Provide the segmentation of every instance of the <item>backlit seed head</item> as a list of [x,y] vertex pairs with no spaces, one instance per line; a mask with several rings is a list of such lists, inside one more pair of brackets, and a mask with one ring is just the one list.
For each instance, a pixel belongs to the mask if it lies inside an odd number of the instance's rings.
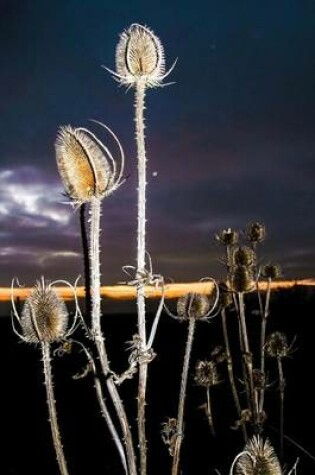
[[22,333],[26,341],[32,343],[47,342],[51,343],[62,339],[66,333],[68,325],[68,312],[66,306],[53,289],[43,281],[37,283],[33,289],[31,294],[26,300],[23,307],[21,317],[21,323]]
[[251,292],[254,288],[254,283],[253,274],[251,269],[245,266],[239,266],[234,268],[233,269],[228,278],[228,285],[231,291],[239,293],[242,292]]
[[227,246],[232,246],[237,244],[238,242],[238,233],[230,228],[226,229],[228,230],[222,230],[216,235],[215,236],[216,240],[220,242],[222,245]]
[[196,365],[195,372],[194,380],[198,386],[209,387],[217,385],[221,382],[218,375],[217,366],[214,361],[198,361]]
[[279,461],[273,448],[268,439],[264,440],[259,436],[255,436],[248,441],[244,448],[244,454],[241,455],[236,464],[234,473],[237,475],[282,475],[282,470]]
[[249,267],[255,264],[255,255],[254,251],[250,248],[246,246],[242,246],[234,250],[233,255],[233,264],[237,266],[245,266]]
[[65,188],[66,193],[76,202],[81,203],[91,201],[92,198],[100,198],[105,196],[111,192],[113,188],[115,177],[108,159],[105,153],[105,150],[101,143],[88,131],[73,128],[70,126],[66,126],[60,128],[55,145],[56,151],[57,166]]
[[208,298],[204,295],[196,293],[188,293],[178,299],[177,304],[177,313],[179,317],[183,320],[189,320],[190,318],[198,320],[199,319],[205,317],[208,313],[210,309],[210,303]]
[[273,332],[268,338],[265,345],[265,351],[267,355],[268,356],[274,358],[283,358],[287,356],[288,356],[290,349],[287,339],[286,335],[284,333],[280,332]]
[[245,236],[248,241],[254,243],[256,243],[264,241],[266,236],[266,229],[264,224],[259,222],[255,222],[247,225],[245,232]]
[[138,24],[132,24],[129,28],[122,33],[116,49],[116,69],[117,77],[121,83],[128,86],[133,85],[140,79],[144,81],[147,87],[154,87],[160,84],[165,74],[165,68],[164,49],[160,40],[149,28]]
[[273,280],[276,279],[280,278],[282,275],[281,267],[279,265],[267,264],[263,267],[262,272],[262,277]]

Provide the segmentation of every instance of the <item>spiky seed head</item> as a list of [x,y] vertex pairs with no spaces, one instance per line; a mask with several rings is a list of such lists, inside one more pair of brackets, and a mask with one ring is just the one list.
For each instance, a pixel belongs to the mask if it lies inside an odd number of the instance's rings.
[[240,456],[236,464],[234,473],[237,475],[282,475],[282,470],[276,454],[268,439],[264,440],[259,436],[253,436],[253,438],[248,441],[244,448],[244,454]]
[[262,277],[273,280],[276,279],[280,278],[282,275],[281,267],[279,265],[275,264],[267,264],[263,267],[262,272]]
[[147,87],[154,87],[159,85],[163,79],[165,72],[165,68],[164,49],[160,40],[149,28],[138,24],[132,24],[129,28],[122,33],[116,49],[116,72],[120,82],[126,86],[135,85],[139,79],[143,80]]
[[67,126],[60,128],[55,144],[57,165],[66,192],[75,202],[82,203],[90,201],[93,197],[100,198],[104,197],[113,186],[115,178],[108,159],[99,141],[87,132]]
[[265,351],[267,355],[268,356],[272,358],[283,358],[288,356],[290,348],[285,334],[277,331],[277,332],[272,333],[267,339],[265,346]]
[[254,251],[250,248],[246,246],[241,246],[234,250],[233,255],[233,264],[237,266],[245,266],[249,267],[253,265],[255,262],[255,255]]
[[213,361],[206,361],[208,360],[202,361],[201,360],[196,363],[194,380],[198,386],[211,387],[220,384],[220,381],[217,369],[217,364]]
[[215,236],[216,240],[220,242],[222,245],[227,246],[232,246],[237,244],[238,242],[238,233],[230,228],[222,230],[217,234]]
[[36,284],[32,291],[30,296],[26,300],[23,307],[21,317],[21,326],[23,335],[26,340],[31,343],[47,342],[51,343],[62,339],[66,333],[68,325],[68,312],[65,304],[61,298],[56,293],[51,286],[47,285],[42,281]]
[[177,304],[177,313],[179,317],[183,320],[188,320],[191,318],[197,320],[206,316],[210,309],[210,304],[209,299],[205,295],[197,293],[188,293],[178,299]]
[[238,293],[245,292],[251,292],[254,288],[254,284],[253,273],[251,269],[245,266],[237,266],[231,271],[228,280],[228,285],[231,290]]
[[248,241],[254,243],[258,243],[264,241],[266,236],[266,229],[264,224],[260,222],[254,222],[248,224],[245,231],[245,236]]

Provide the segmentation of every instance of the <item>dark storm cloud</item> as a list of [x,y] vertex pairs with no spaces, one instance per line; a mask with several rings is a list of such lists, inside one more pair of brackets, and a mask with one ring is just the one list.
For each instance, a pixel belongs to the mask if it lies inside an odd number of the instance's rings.
[[152,4],[139,0],[131,3],[123,0],[113,3],[96,0],[89,2],[77,0],[50,2],[31,0],[2,2],[0,20],[0,43],[2,67],[0,112],[2,121],[0,132],[1,167],[0,206],[1,280],[8,285],[7,268],[13,274],[20,273],[28,279],[45,271],[54,277],[73,277],[82,271],[78,227],[78,214],[62,202],[62,190],[56,168],[53,147],[57,129],[61,124],[86,125],[89,118],[100,119],[113,128],[125,146],[128,182],[103,204],[103,279],[112,282],[123,280],[121,266],[135,263],[136,235],[136,157],[133,135],[133,92],[125,93],[100,66],[104,64],[112,68],[118,34],[133,21],[146,23],[154,29],[165,45],[167,65],[180,58],[169,80],[177,84],[147,93],[147,143],[149,160],[148,217],[148,245],[158,271],[179,279],[193,279],[222,272],[218,261],[223,251],[213,242],[213,236],[219,229],[231,227],[242,229],[249,220],[263,220],[268,228],[268,238],[262,250],[267,260],[280,260],[288,277],[315,276],[313,237],[315,233],[313,184],[315,176],[314,120],[315,100],[315,3],[310,1],[245,2],[211,1],[191,4],[180,2]]

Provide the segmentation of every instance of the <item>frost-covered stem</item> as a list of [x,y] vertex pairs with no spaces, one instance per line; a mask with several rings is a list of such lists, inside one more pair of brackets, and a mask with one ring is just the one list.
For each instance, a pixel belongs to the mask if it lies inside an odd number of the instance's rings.
[[102,334],[100,321],[101,313],[100,276],[100,251],[99,247],[100,231],[101,201],[94,197],[91,202],[91,210],[90,249],[91,285],[92,311],[92,332],[100,361],[102,371],[105,377],[108,390],[118,417],[126,449],[128,467],[130,475],[136,475],[136,461],[133,446],[132,436],[123,404],[121,400],[116,386],[110,374],[109,362],[105,345],[105,341]]
[[[226,312],[225,308],[221,308],[221,315],[223,334],[224,339],[227,364],[228,375],[233,397],[235,406],[239,420],[241,420],[241,407],[239,398],[235,382],[234,376],[233,361],[231,352],[227,327],[226,318]],[[242,426],[242,430],[245,442],[247,440],[247,433],[245,424],[243,422]]]
[[278,355],[277,359],[279,378],[279,386],[280,408],[280,455],[281,459],[283,459],[284,451],[284,399],[285,383],[284,374],[283,376],[282,358]]
[[91,295],[90,274],[91,276],[90,268],[89,251],[88,238],[88,234],[86,224],[86,216],[87,204],[83,203],[80,207],[80,223],[81,237],[83,257],[84,270],[84,274],[85,296],[86,308],[87,322],[91,323],[90,322],[91,316]]
[[[145,267],[145,254],[146,246],[145,242],[146,228],[146,154],[145,146],[144,121],[145,82],[140,78],[137,82],[136,86],[135,103],[136,141],[137,145],[138,167],[138,217],[137,240],[137,272],[138,276],[144,275]],[[141,475],[146,475],[147,469],[147,448],[145,418],[147,371],[148,363],[144,361],[140,363],[139,372],[138,395],[138,428],[140,459],[140,471]],[[145,353],[146,345],[146,330],[145,307],[145,292],[144,283],[140,282],[137,288],[138,327],[140,339],[140,351]]]
[[42,342],[41,346],[42,350],[43,361],[45,381],[47,400],[48,409],[49,413],[49,418],[53,442],[58,463],[60,472],[61,475],[68,475],[67,465],[63,450],[58,424],[53,385],[52,372],[51,366],[50,351],[50,344],[47,342]]
[[210,428],[210,429],[212,436],[214,436],[216,435],[214,427],[212,412],[211,401],[210,391],[210,387],[208,387],[206,388],[207,406],[207,417]]
[[184,433],[184,409],[186,393],[188,376],[189,367],[195,327],[196,322],[194,318],[190,318],[189,321],[188,335],[187,338],[184,358],[182,374],[179,398],[177,420],[177,434],[174,451],[172,469],[172,475],[178,475],[179,471],[179,467],[181,446],[183,438]]
[[[269,314],[270,305],[271,285],[271,278],[268,278],[266,293],[266,298],[264,311],[262,316],[261,325],[260,351],[260,369],[262,374],[265,375],[265,353],[266,333],[267,321]],[[259,409],[260,414],[263,410],[264,406],[264,402],[265,388],[263,387],[260,392]]]

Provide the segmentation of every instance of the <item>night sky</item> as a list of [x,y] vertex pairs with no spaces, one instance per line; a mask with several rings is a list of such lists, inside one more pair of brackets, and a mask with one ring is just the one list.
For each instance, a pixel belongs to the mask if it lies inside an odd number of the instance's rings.
[[126,184],[104,202],[102,244],[103,284],[124,280],[121,266],[136,263],[136,154],[134,138],[133,91],[126,93],[100,65],[114,69],[115,48],[120,33],[134,21],[151,27],[164,43],[167,67],[178,57],[177,66],[169,78],[175,85],[149,91],[147,95],[147,146],[149,162],[148,213],[148,247],[153,257],[155,271],[177,280],[196,280],[205,275],[222,276],[225,272],[219,261],[223,252],[214,241],[214,234],[221,229],[230,227],[240,230],[251,220],[264,221],[267,227],[268,239],[261,249],[262,260],[281,262],[286,278],[314,277],[315,198],[314,193],[315,163],[315,2],[311,0],[241,1],[214,0],[189,2],[163,2],[87,0],[2,0],[0,8],[1,89],[0,170],[0,286],[8,286],[14,274],[29,286],[40,276],[73,280],[82,271],[78,222],[79,215],[66,204],[55,161],[54,142],[59,125],[89,126],[89,118],[101,120],[113,129],[122,142],[127,158],[126,175],[130,175]]

